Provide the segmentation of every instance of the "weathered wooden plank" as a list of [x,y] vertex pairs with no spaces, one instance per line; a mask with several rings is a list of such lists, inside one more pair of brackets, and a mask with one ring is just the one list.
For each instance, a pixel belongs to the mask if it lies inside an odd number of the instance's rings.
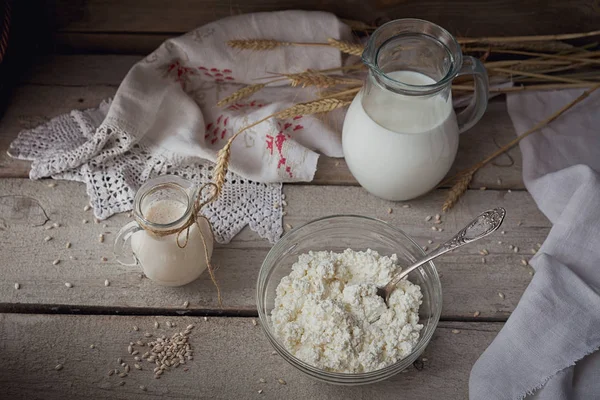
[[[17,213],[7,206],[2,209],[0,232],[0,257],[2,261],[0,279],[0,309],[51,309],[62,305],[67,310],[76,310],[82,307],[94,307],[109,311],[117,308],[160,309],[170,312],[183,311],[182,303],[188,300],[193,313],[219,313],[214,288],[207,273],[191,284],[181,288],[160,287],[141,277],[138,269],[120,266],[112,257],[112,244],[118,229],[130,221],[125,214],[117,215],[98,224],[93,223],[91,212],[82,210],[88,201],[83,183],[60,182],[52,189],[43,182],[15,179],[0,180],[0,193],[4,196],[23,196],[32,199],[27,204],[41,208],[49,220],[44,226],[14,217]],[[412,203],[410,209],[376,198],[358,187],[349,187],[297,185],[284,187],[288,203],[284,223],[298,226],[319,217],[336,214],[358,214],[384,220],[405,231],[420,244],[432,247],[449,237],[482,211],[493,206],[504,206],[508,213],[503,228],[505,235],[498,233],[473,246],[469,246],[447,255],[436,264],[442,274],[444,297],[443,318],[470,318],[474,311],[480,311],[483,318],[505,319],[514,308],[530,280],[529,269],[520,265],[520,259],[531,257],[530,250],[543,241],[551,226],[538,210],[527,192],[485,191],[470,191],[451,213],[443,216],[442,232],[434,232],[430,229],[433,223],[425,221],[425,216],[438,213],[446,190],[437,190]],[[240,311],[255,313],[255,285],[261,265],[271,245],[246,228],[229,245],[217,246],[213,258],[224,301],[224,311],[233,313]],[[26,205],[18,210],[18,215],[40,215],[39,211],[29,212]],[[480,252],[484,247],[491,253],[482,265]],[[61,224],[59,228],[44,230],[55,221]],[[105,243],[98,243],[98,235],[106,232]],[[507,247],[512,244],[520,248],[516,254]],[[74,284],[70,290],[64,286],[65,281]],[[112,282],[108,288],[104,286],[105,278]],[[13,289],[16,282],[21,284],[21,290]],[[502,291],[507,297],[503,300],[497,295]],[[69,250],[64,247],[68,240],[72,245]],[[62,260],[58,265],[51,264],[54,259]],[[109,262],[102,262],[101,257],[109,257]],[[51,236],[52,240],[45,242],[44,236]]]
[[[29,163],[13,160],[6,155],[6,150],[20,130],[34,127],[59,114],[69,112],[71,109],[93,107],[116,92],[116,88],[132,65],[139,60],[139,56],[58,56],[40,60],[22,79],[23,85],[16,88],[10,105],[0,122],[0,177],[28,177]],[[514,138],[514,129],[505,109],[505,102],[492,100],[482,121],[472,129],[461,136],[459,152],[454,166],[450,174],[472,165],[497,149],[501,145]],[[495,165],[489,164],[477,174],[471,185],[472,189],[481,187],[522,189],[523,185],[521,173],[521,155],[519,149],[515,148],[508,152],[508,156],[501,156]],[[316,175],[312,184],[358,185],[343,160],[321,157]]]
[[[441,322],[422,357],[404,372],[377,384],[355,387],[340,387],[319,382],[305,376],[280,357],[271,354],[272,348],[261,329],[252,325],[249,318],[209,318],[207,322],[201,318],[175,317],[85,316],[1,314],[0,319],[0,344],[3,356],[3,372],[0,376],[0,382],[5,397],[13,399],[112,399],[116,398],[139,399],[157,396],[168,399],[198,398],[203,399],[245,399],[258,397],[268,399],[342,399],[395,398],[427,399],[438,398],[441,392],[448,399],[467,398],[468,378],[472,365],[493,339],[501,327],[502,323],[473,323]],[[146,340],[142,333],[147,331],[157,335],[170,335],[191,323],[196,325],[190,337],[195,359],[178,368],[163,374],[160,380],[154,379],[150,365],[143,361],[141,372],[133,368],[127,377],[107,376],[108,370],[116,368],[124,370],[116,361],[118,356],[131,365],[135,362],[127,351],[129,341]],[[168,329],[164,323],[169,320],[177,324],[177,329]],[[157,331],[152,324],[158,320],[162,325]],[[64,366],[59,372],[54,369],[59,362]],[[132,330],[134,325],[139,326],[139,333]],[[277,379],[283,379],[287,385],[279,384]],[[144,385],[148,391],[142,391],[139,385]],[[453,334],[452,329],[458,329],[461,333]],[[126,382],[124,386],[118,386],[121,381]],[[258,382],[262,377],[267,383]]]
[[[69,0],[55,0],[53,6],[59,31],[72,32],[151,32],[168,33],[185,32],[204,24],[227,16],[251,12],[297,9],[329,11],[340,17],[371,22],[384,21],[397,18],[420,18],[433,21],[458,34],[474,36],[540,34],[592,30],[597,28],[597,12],[593,9],[594,0],[575,0],[568,2],[557,0],[497,0],[482,7],[481,2],[468,0],[449,2],[438,0],[416,1],[394,0],[380,0],[368,2],[356,0],[334,1],[302,0],[269,1],[259,0],[232,2],[223,2],[215,0],[172,0],[167,3],[161,0],[147,0],[143,2],[132,0],[90,0],[80,1],[75,5]],[[466,26],[464,15],[470,15]]]
[[125,55],[136,54],[145,55],[150,53],[159,47],[166,40],[180,35],[180,33],[173,33],[169,34],[159,33],[99,33],[77,32],[55,32],[53,38],[52,51],[56,53],[69,54],[121,54]]
[[27,84],[61,86],[89,86],[100,85],[117,87],[134,64],[143,59],[140,55],[58,55],[40,56],[19,78],[21,84]]

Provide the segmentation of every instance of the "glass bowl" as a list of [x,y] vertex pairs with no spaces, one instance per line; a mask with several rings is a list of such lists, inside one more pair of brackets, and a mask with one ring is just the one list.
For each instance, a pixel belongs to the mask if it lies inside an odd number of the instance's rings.
[[388,378],[398,373],[412,364],[424,350],[431,338],[440,318],[442,303],[441,283],[434,264],[430,262],[410,273],[407,278],[412,282],[421,286],[423,297],[419,313],[420,323],[424,325],[418,342],[411,354],[393,364],[379,370],[363,373],[343,373],[326,371],[310,365],[292,355],[278,340],[273,333],[270,315],[276,295],[276,289],[282,278],[290,273],[292,265],[303,252],[324,250],[342,252],[348,248],[358,251],[364,251],[369,248],[386,256],[397,255],[399,265],[408,266],[424,253],[421,247],[402,231],[382,221],[356,215],[342,215],[322,218],[308,223],[289,232],[272,247],[262,264],[258,279],[257,290],[257,306],[261,325],[268,339],[279,354],[292,365],[313,378],[330,383],[345,385],[356,385],[374,383]]

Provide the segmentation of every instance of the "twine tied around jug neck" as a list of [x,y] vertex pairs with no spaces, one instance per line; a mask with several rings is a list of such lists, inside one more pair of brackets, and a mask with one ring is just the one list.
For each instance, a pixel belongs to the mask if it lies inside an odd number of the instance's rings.
[[[139,225],[150,234],[157,237],[161,237],[176,234],[176,243],[181,250],[187,246],[189,239],[189,230],[195,223],[198,227],[198,231],[202,240],[207,267],[212,281],[216,288],[219,306],[222,307],[222,301],[220,288],[214,274],[214,269],[211,264],[205,236],[198,221],[202,219],[206,221],[211,232],[211,241],[214,237],[214,234],[211,223],[205,216],[201,214],[201,209],[208,204],[214,201],[219,197],[220,189],[215,183],[209,182],[204,184],[199,188],[197,196],[193,204],[192,210],[188,219],[179,227],[165,230],[161,229],[156,229],[150,226],[143,220],[137,216],[135,218]],[[209,195],[203,201],[203,192],[208,188],[212,189]],[[185,240],[182,244],[180,240],[181,236],[185,231]]]

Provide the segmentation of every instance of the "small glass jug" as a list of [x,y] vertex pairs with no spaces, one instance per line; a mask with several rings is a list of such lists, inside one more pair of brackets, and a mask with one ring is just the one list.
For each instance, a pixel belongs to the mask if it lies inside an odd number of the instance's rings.
[[[430,22],[416,19],[401,19],[385,23],[373,33],[362,55],[362,59],[369,69],[365,84],[348,109],[344,122],[342,140],[345,159],[352,174],[363,187],[376,196],[392,201],[407,200],[420,196],[434,188],[448,172],[455,158],[458,147],[458,134],[472,127],[482,116],[487,106],[488,94],[488,77],[485,69],[479,60],[462,54],[460,46],[452,35],[442,28]],[[474,75],[474,96],[470,104],[457,115],[452,106],[451,82],[455,77],[468,74]]]
[[[213,240],[212,231],[207,220],[202,217],[196,219],[197,223],[190,224],[190,218],[194,218],[197,197],[201,195],[200,190],[193,183],[174,175],[165,175],[148,181],[138,190],[135,196],[133,212],[136,220],[124,226],[117,235],[114,246],[114,253],[118,262],[127,266],[139,265],[148,278],[162,285],[169,286],[181,286],[191,282],[198,278],[208,266],[213,249]],[[133,255],[133,262],[126,260],[127,256],[131,257],[130,250]]]

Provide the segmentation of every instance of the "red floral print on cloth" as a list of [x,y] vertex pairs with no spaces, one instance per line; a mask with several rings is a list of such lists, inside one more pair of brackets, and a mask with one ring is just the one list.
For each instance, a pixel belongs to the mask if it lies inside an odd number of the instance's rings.
[[249,108],[260,108],[264,106],[265,105],[256,101],[253,101],[249,103],[236,103],[232,104],[227,107],[227,110],[238,111],[243,110]]
[[228,129],[229,116],[220,114],[215,122],[211,122],[206,125],[205,139],[210,141],[211,144],[214,144],[221,139],[224,139],[230,131],[229,127]]
[[[294,122],[285,122],[287,123],[276,122],[279,130],[276,136],[266,135],[266,141],[267,149],[272,156],[276,152],[279,158],[277,166],[278,169],[284,168],[285,172],[289,175],[290,178],[293,178],[293,173],[290,165],[288,165],[286,157],[283,154],[283,145],[287,140],[291,138],[291,133],[303,129],[304,127],[298,123]],[[303,117],[301,116],[295,116],[292,121],[297,121]]]
[[174,78],[175,82],[179,82],[184,90],[185,90],[190,82],[190,76],[197,75],[198,73],[195,68],[185,66],[183,60],[176,58],[158,68],[163,71],[163,77],[169,77]]
[[[223,139],[224,139],[232,133],[232,124],[230,119],[235,117],[226,113],[224,114],[220,114],[215,121],[206,124],[205,139],[210,141],[212,145]],[[264,105],[255,101],[248,103],[237,103],[229,106],[226,110],[237,111],[248,109],[255,109],[263,107]]]
[[230,82],[235,81],[232,75],[232,70],[228,69],[219,69],[214,67],[210,68],[204,66],[200,66],[196,68],[206,77],[213,78],[217,82],[225,82],[229,81]]
[[232,82],[236,79],[232,76],[233,71],[229,69],[221,69],[213,67],[199,66],[195,67],[186,65],[185,59],[175,58],[157,68],[163,71],[163,76],[173,78],[175,82],[179,82],[184,90],[185,90],[190,82],[190,77],[193,76],[208,78],[218,83],[228,82]]

